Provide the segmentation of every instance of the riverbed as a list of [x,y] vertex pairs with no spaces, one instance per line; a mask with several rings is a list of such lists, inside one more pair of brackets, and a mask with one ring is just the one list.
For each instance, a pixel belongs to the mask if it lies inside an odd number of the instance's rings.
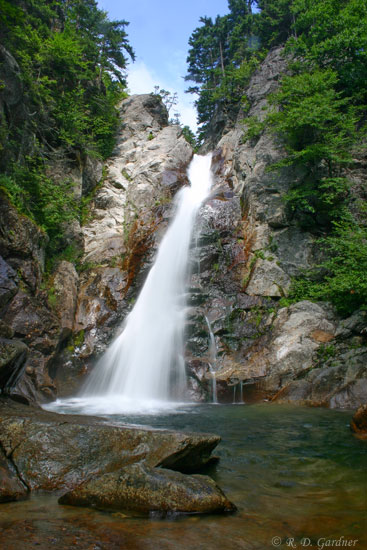
[[0,549],[5,550],[25,550],[33,548],[65,550],[71,548],[87,550],[135,550],[232,549],[311,548],[351,547],[360,550],[367,548],[365,524],[367,481],[366,471],[367,443],[354,436],[349,428],[351,412],[264,403],[253,405],[184,405],[177,410],[170,410],[153,415],[113,415],[108,418],[115,423],[143,425],[164,429],[215,433],[221,435],[222,441],[214,453],[221,460],[205,472],[215,479],[231,501],[239,508],[235,515],[213,516],[175,516],[163,519],[155,517],[143,518],[128,512],[108,513],[90,509],[59,506],[55,495],[38,495],[25,502],[0,504]]

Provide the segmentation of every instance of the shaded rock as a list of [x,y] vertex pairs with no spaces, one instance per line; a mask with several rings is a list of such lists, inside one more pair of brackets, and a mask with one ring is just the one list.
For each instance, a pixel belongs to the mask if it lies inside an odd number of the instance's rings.
[[17,277],[16,272],[5,262],[0,255],[0,309],[5,306],[16,293],[17,291],[17,283],[16,285]]
[[336,332],[336,336],[341,337],[350,337],[353,333],[358,334],[367,334],[367,311],[355,311],[350,317],[344,319],[340,322]]
[[117,470],[133,463],[143,461],[149,467],[161,466],[166,468],[189,471],[197,471],[210,460],[211,452],[221,439],[217,436],[205,434],[191,434],[168,431],[109,425],[100,419],[55,414],[18,404],[0,401],[0,443],[7,457],[11,455],[13,463],[27,485],[32,490],[47,490],[70,489],[92,476]]
[[74,323],[74,319],[77,301],[78,285],[79,277],[75,269],[74,265],[66,261],[60,261],[53,276],[53,284],[56,300],[55,312],[59,318],[61,327],[72,330]]
[[56,398],[56,388],[49,374],[49,363],[52,362],[52,358],[45,357],[43,354],[33,349],[26,361],[24,374],[16,386],[11,393],[12,397],[15,394],[21,395],[27,398],[28,400],[42,403],[47,402]]
[[47,243],[48,239],[44,232],[25,216],[21,216],[4,196],[0,193],[0,253],[6,260],[9,256],[23,258],[31,258],[42,267],[44,263],[44,248]]
[[10,327],[5,323],[1,320],[0,321],[0,337],[9,339],[13,337],[14,336],[14,332],[12,328]]
[[82,173],[82,191],[83,195],[90,193],[97,185],[101,181],[103,174],[103,164],[97,159],[92,158],[87,156],[84,162]]
[[47,309],[34,298],[23,292],[19,291],[8,306],[6,313],[4,317],[4,322],[8,324],[14,331],[17,336],[22,338],[27,344],[41,352],[46,354],[50,354],[54,352],[59,339],[60,330],[58,321],[55,315]]
[[141,464],[135,464],[118,471],[114,472],[86,481],[60,498],[58,503],[77,506],[87,506],[105,510],[132,510],[145,513],[153,512],[206,513],[233,512],[236,508],[226,497],[213,480],[207,476],[197,475],[190,476],[162,468],[148,468]]
[[351,427],[352,431],[367,438],[367,403],[358,408],[353,417],[351,421]]
[[3,454],[0,449],[0,503],[22,500],[28,497],[28,491],[26,486],[22,482],[17,475],[15,470],[10,461],[5,458]]
[[0,338],[0,391],[7,391],[13,387],[22,373],[25,367],[25,361],[28,349],[24,343],[18,340],[11,340]]
[[3,85],[0,94],[0,106],[3,101],[9,107],[16,105],[22,100],[23,88],[19,65],[13,56],[1,44],[0,49],[0,64],[1,72],[0,74]]
[[[331,358],[323,361],[316,355],[309,370],[301,374],[301,379],[291,381],[273,398],[280,402],[293,402],[316,406],[326,406],[332,408],[355,408],[367,401],[367,351],[365,347],[357,349],[349,349],[342,354],[337,346],[332,348],[333,352]],[[314,367],[316,360],[320,366]]]

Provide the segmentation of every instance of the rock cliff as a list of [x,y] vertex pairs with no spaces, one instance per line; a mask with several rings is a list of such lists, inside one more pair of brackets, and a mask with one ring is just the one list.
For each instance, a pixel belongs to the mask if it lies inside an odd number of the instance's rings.
[[[356,312],[350,319],[341,320],[329,304],[304,301],[285,308],[279,306],[280,299],[286,296],[293,276],[312,266],[318,259],[313,235],[301,230],[287,215],[284,197],[295,174],[290,168],[274,172],[268,168],[283,157],[283,151],[272,134],[265,132],[255,139],[245,141],[244,113],[240,113],[236,125],[221,136],[214,153],[214,168],[218,186],[202,211],[202,222],[197,252],[198,268],[191,281],[193,308],[189,330],[188,361],[201,389],[205,386],[210,394],[212,374],[209,369],[211,337],[215,339],[217,356],[214,370],[220,399],[230,400],[242,397],[246,400],[262,398],[334,407],[356,407],[367,400],[366,329],[366,312]],[[247,116],[263,119],[269,93],[277,88],[280,75],[286,71],[286,60],[280,47],[271,51],[253,76],[246,91],[250,106]],[[213,146],[218,132],[215,126],[205,150]],[[356,169],[348,176],[360,180],[360,163],[356,161]]]
[[[201,209],[191,254],[190,307],[186,329],[186,358],[191,398],[198,400],[210,399],[215,375],[219,401],[271,399],[335,407],[357,407],[367,399],[366,339],[367,321],[365,312],[357,312],[348,319],[340,319],[329,304],[305,301],[282,308],[279,303],[287,294],[292,278],[315,263],[318,255],[313,235],[302,230],[288,217],[283,198],[295,176],[291,169],[268,171],[269,166],[281,158],[284,153],[272,134],[265,132],[255,139],[245,141],[244,113],[240,113],[236,125],[218,136],[218,124],[204,150],[214,147],[213,162],[215,184],[211,194]],[[173,210],[172,199],[179,188],[187,183],[186,170],[193,154],[179,127],[169,124],[166,110],[155,95],[130,96],[120,104],[121,121],[114,153],[105,166],[84,158],[81,170],[70,170],[77,196],[83,199],[83,220],[70,226],[70,241],[82,246],[82,256],[78,270],[68,261],[59,261],[50,279],[47,293],[42,282],[46,236],[29,220],[20,216],[3,196],[1,203],[0,241],[0,307],[3,321],[0,326],[0,384],[3,392],[17,394],[39,402],[74,393],[131,308],[142,285]],[[286,62],[281,49],[274,49],[253,76],[246,93],[250,106],[247,116],[263,118],[268,96],[278,85],[279,76],[286,70]],[[49,171],[56,179],[65,168],[55,162]],[[351,178],[363,179],[360,161]]]

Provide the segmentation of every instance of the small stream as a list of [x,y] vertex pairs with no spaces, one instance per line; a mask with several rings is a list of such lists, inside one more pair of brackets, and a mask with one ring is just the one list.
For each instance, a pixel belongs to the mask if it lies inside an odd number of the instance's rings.
[[208,471],[238,508],[237,514],[226,516],[182,516],[163,520],[134,517],[134,514],[109,513],[57,505],[57,497],[48,495],[38,496],[22,503],[0,504],[0,548],[5,550],[37,548],[64,550],[71,548],[87,550],[135,550],[232,549],[315,548],[347,547],[362,550],[367,548],[367,540],[363,538],[363,523],[366,511],[366,442],[356,438],[349,430],[350,412],[345,412],[272,404],[251,405],[189,405],[157,415],[111,416],[111,421],[186,431],[212,432],[222,435],[222,441],[214,453],[220,457],[219,463]]

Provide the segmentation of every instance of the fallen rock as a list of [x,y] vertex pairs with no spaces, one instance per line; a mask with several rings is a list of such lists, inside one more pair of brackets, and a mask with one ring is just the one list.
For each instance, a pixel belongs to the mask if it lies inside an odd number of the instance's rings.
[[353,417],[350,424],[352,431],[359,435],[367,438],[367,403],[358,408]]
[[0,400],[0,445],[4,450],[7,457],[11,456],[14,465],[28,487],[32,490],[44,490],[49,491],[73,488],[88,478],[123,468],[130,464],[143,461],[147,467],[161,467],[183,471],[197,471],[211,460],[211,452],[220,440],[220,436],[205,434],[192,434],[144,428],[111,425],[98,418],[55,414],[7,400]]
[[94,478],[83,483],[60,498],[58,503],[76,506],[84,506],[107,510],[132,510],[145,513],[154,512],[207,513],[232,512],[236,510],[235,506],[229,501],[214,481],[207,476],[199,475],[190,476],[170,470],[159,468],[148,468],[141,464],[134,464],[123,469]]

